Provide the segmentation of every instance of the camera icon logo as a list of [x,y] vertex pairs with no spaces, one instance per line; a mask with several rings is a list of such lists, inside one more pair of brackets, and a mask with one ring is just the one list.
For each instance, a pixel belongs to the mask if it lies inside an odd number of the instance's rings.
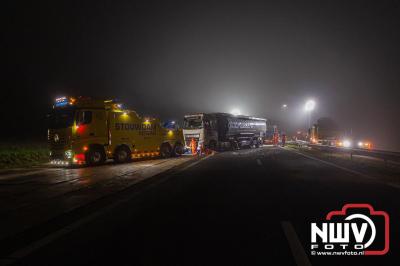
[[345,204],[340,211],[332,211],[327,214],[324,222],[319,224],[315,223],[311,223],[311,255],[385,255],[389,250],[390,239],[389,228],[389,215],[384,211],[377,211],[369,204]]

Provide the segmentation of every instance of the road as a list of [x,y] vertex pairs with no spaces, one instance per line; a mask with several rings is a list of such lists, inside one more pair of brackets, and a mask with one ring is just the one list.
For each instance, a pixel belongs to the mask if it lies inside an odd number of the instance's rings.
[[65,213],[69,212],[108,195],[118,192],[160,173],[191,160],[188,156],[179,158],[139,161],[129,164],[108,164],[97,167],[65,168],[44,168],[31,171],[10,171],[0,176],[0,193],[1,197],[0,206],[1,225],[0,230],[0,240]]
[[[90,199],[91,205],[66,215],[61,219],[54,219],[36,226],[14,238],[10,238],[9,243],[2,243],[2,264],[33,265],[311,265],[399,265],[399,188],[378,180],[308,157],[288,149],[272,147],[220,153],[198,160],[182,158],[166,168],[157,170],[150,182],[139,182],[130,184],[103,200]],[[386,211],[390,217],[390,252],[383,256],[310,256],[310,222],[321,222],[328,212],[340,209],[345,203],[369,203],[376,209]],[[97,168],[77,169],[85,173],[93,171],[99,179],[106,177],[114,183],[113,173],[109,168],[126,169],[122,179],[134,176],[131,167],[140,167],[134,163],[121,166],[109,165]],[[73,174],[65,174],[71,170],[54,170],[54,176],[73,178]],[[158,168],[153,165],[162,161],[153,160],[149,169]],[[8,224],[2,223],[2,231],[13,219],[7,218]],[[39,190],[49,191],[47,187],[37,186]],[[6,216],[14,217],[12,208]],[[56,181],[49,176],[43,180]],[[70,198],[68,194],[63,196],[67,202]],[[24,188],[17,192],[24,196]],[[90,195],[96,194],[96,190],[90,190]],[[73,199],[80,203],[83,197]],[[88,173],[88,183],[93,179]],[[46,198],[46,191],[35,196],[41,194]],[[11,180],[25,180],[21,177]]]

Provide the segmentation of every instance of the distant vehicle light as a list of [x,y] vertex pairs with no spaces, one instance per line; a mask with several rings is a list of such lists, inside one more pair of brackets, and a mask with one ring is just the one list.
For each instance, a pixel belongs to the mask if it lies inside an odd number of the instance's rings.
[[351,141],[348,140],[344,140],[343,143],[343,147],[347,148],[351,147]]
[[369,142],[365,142],[361,141],[359,143],[358,141],[358,146],[359,148],[370,149],[371,147],[371,143]]
[[364,147],[368,149],[371,149],[372,144],[368,142],[366,142],[365,144],[364,142]]
[[236,116],[241,115],[241,111],[238,109],[236,108],[232,110],[231,113],[232,115]]

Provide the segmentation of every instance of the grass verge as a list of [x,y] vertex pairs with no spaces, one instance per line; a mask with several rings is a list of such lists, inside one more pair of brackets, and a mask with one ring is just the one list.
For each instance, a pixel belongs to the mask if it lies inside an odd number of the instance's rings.
[[49,152],[48,147],[46,142],[12,142],[0,142],[0,169],[5,169],[25,167],[30,167],[38,165],[47,162],[49,158]]

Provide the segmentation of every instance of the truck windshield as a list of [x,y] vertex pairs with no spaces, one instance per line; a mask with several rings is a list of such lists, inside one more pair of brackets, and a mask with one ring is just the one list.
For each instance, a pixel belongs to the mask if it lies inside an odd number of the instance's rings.
[[52,129],[57,129],[70,127],[73,125],[75,109],[73,108],[62,108],[58,109],[53,109],[52,113],[50,113],[49,118],[49,128]]
[[187,129],[198,129],[203,127],[202,118],[200,117],[188,117],[184,118],[184,128]]

